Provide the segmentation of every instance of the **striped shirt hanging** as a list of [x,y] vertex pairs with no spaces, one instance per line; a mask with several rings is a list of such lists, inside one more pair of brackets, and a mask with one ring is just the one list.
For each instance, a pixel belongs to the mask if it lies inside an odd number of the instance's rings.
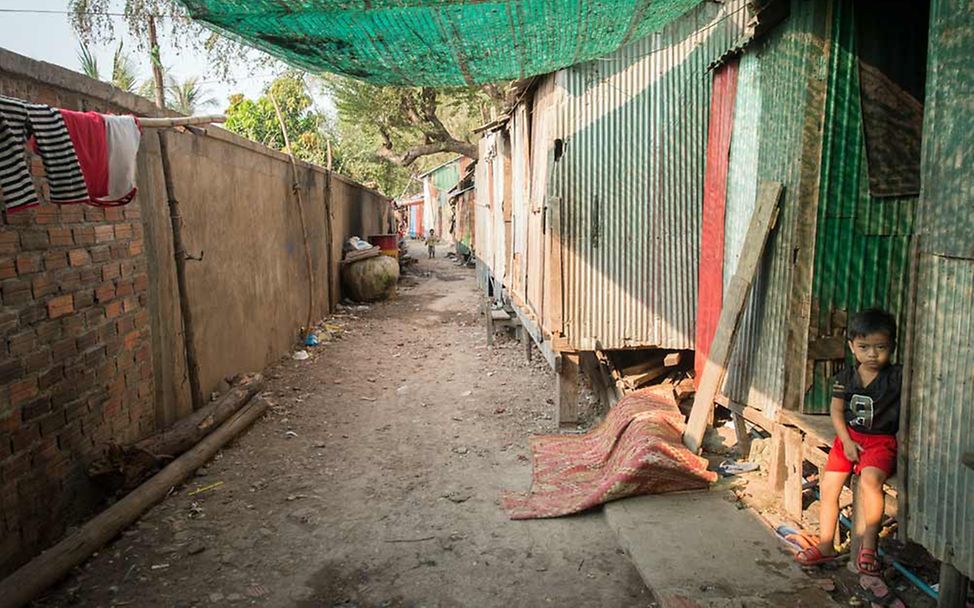
[[0,172],[0,186],[2,186],[6,208],[11,212],[37,204],[37,198],[34,192],[23,144],[26,134],[32,133],[45,168],[50,191],[51,202],[60,204],[86,202],[89,197],[75,150],[60,112],[43,104],[33,104],[10,98],[0,96]]

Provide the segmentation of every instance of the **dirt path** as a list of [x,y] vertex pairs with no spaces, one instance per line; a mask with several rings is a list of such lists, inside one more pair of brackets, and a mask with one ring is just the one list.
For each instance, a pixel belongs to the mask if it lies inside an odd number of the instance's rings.
[[[420,278],[405,280],[397,300],[334,320],[343,327],[342,338],[317,348],[311,361],[286,360],[269,371],[268,395],[273,411],[205,468],[41,602],[42,606],[163,606],[252,605],[313,607],[420,606],[650,606],[653,600],[598,512],[569,518],[521,522],[509,521],[498,505],[502,489],[527,489],[530,479],[527,440],[532,432],[552,432],[552,376],[542,362],[527,363],[518,344],[501,339],[489,350],[476,314],[477,300],[474,272],[442,258],[419,261]],[[223,484],[192,497],[190,491],[219,482]]]

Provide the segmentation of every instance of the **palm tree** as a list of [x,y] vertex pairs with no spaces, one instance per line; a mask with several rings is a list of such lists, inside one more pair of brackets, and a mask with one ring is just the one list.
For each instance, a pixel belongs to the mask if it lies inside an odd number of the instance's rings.
[[123,44],[121,41],[114,54],[113,61],[112,80],[112,84],[116,87],[127,92],[134,93],[135,91],[137,82],[136,71],[130,57],[127,53],[123,53]]
[[92,79],[100,79],[99,69],[97,60],[90,51],[89,47],[85,44],[81,43],[78,53],[78,57],[83,74]]
[[204,107],[217,103],[216,99],[207,95],[206,90],[200,85],[198,76],[187,78],[180,82],[171,77],[166,88],[169,99],[168,105],[174,110],[182,114],[190,115]]

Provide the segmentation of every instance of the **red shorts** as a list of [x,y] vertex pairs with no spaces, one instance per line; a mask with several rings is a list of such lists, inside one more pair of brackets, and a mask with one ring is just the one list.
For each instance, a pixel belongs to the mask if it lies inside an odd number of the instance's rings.
[[895,471],[897,458],[897,443],[895,435],[878,435],[859,433],[849,427],[848,431],[852,440],[863,448],[859,454],[859,461],[855,463],[851,462],[845,455],[841,441],[837,436],[834,442],[825,467],[825,471],[832,471],[859,474],[864,467],[877,467],[886,473],[887,477],[892,476]]

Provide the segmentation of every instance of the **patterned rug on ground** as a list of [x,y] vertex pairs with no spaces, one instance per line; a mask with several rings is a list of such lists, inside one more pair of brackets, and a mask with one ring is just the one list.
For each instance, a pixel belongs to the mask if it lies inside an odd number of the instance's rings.
[[512,519],[549,518],[580,512],[610,501],[629,496],[706,488],[717,479],[717,474],[707,470],[707,460],[690,452],[682,443],[684,419],[674,402],[649,388],[626,396],[611,410],[603,422],[587,434],[540,436],[532,437],[533,473],[530,493],[505,492],[501,503]]

